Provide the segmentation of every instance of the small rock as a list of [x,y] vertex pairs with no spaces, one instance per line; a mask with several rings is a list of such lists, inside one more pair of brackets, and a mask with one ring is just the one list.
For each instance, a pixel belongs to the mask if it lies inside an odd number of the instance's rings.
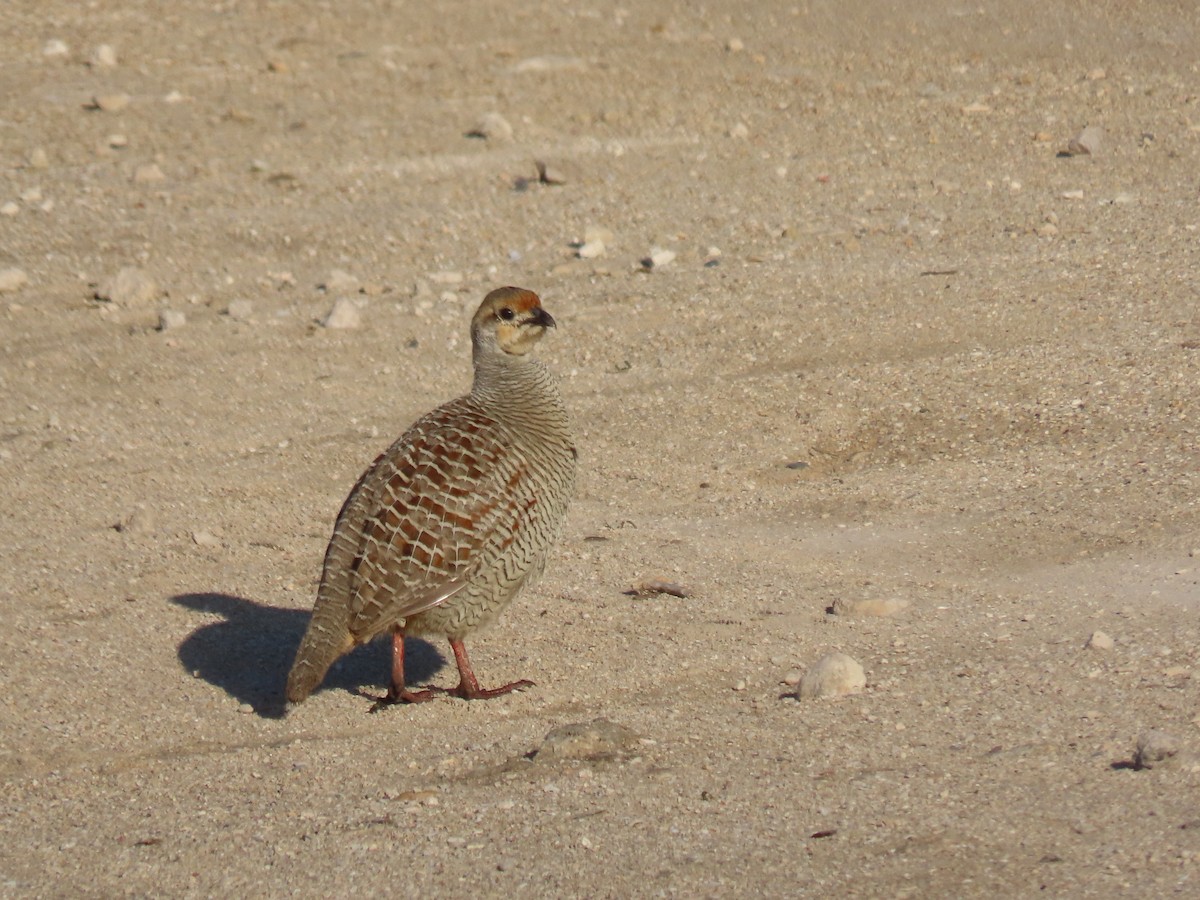
[[244,321],[249,319],[253,313],[253,302],[247,299],[239,299],[230,302],[226,310],[226,315],[231,319],[237,321]]
[[429,280],[436,284],[447,285],[456,285],[464,282],[464,276],[462,272],[456,271],[441,271],[429,274]]
[[736,139],[746,139],[749,134],[749,127],[743,122],[738,122],[731,127],[728,133],[729,137]]
[[215,548],[220,546],[220,542],[219,537],[207,530],[203,529],[193,530],[191,537],[196,545],[205,548]]
[[354,300],[345,297],[337,299],[331,309],[319,323],[326,328],[333,329],[354,329],[361,326],[361,316],[357,305]]
[[517,63],[512,69],[516,73],[560,71],[585,71],[588,65],[582,58],[565,56],[548,55],[528,58]]
[[1062,199],[1077,200],[1082,200],[1084,197],[1084,191],[1080,189],[1073,189],[1071,190],[1063,191],[1061,195]]
[[0,271],[0,294],[17,292],[27,285],[29,281],[27,274],[22,270],[18,268],[7,268]]
[[664,267],[673,262],[676,257],[675,252],[668,249],[658,248],[656,247],[651,249],[649,256],[642,258],[641,265],[647,269],[655,269]]
[[159,293],[159,288],[155,281],[140,269],[133,267],[124,267],[113,276],[100,284],[95,292],[95,298],[101,300],[128,307],[145,305],[154,301]]
[[567,179],[564,173],[560,169],[553,165],[537,160],[535,166],[538,173],[538,178],[539,182],[547,185],[562,185],[567,183]]
[[744,43],[738,37],[734,37],[727,40],[725,47],[728,52],[733,53],[738,53],[744,50]]
[[131,97],[125,93],[113,93],[97,95],[93,98],[92,104],[92,108],[105,112],[119,112],[128,107],[131,101]]
[[897,598],[883,598],[885,599],[835,600],[831,607],[831,612],[835,615],[849,617],[893,617],[904,611],[911,604],[908,600]]
[[791,669],[786,672],[782,679],[783,683],[792,687],[799,685],[803,677],[803,673],[796,669]]
[[30,154],[28,161],[30,168],[43,170],[49,168],[49,159],[45,148],[37,147]]
[[1167,733],[1153,729],[1148,729],[1138,736],[1133,762],[1136,769],[1150,769],[1168,762],[1180,752],[1181,744],[1178,738]]
[[836,652],[827,655],[816,662],[805,674],[800,681],[796,696],[800,699],[810,699],[859,693],[865,688],[866,683],[865,674],[861,665],[848,655]]
[[608,758],[637,746],[640,737],[630,729],[602,718],[589,723],[570,724],[558,727],[548,732],[535,755],[538,760],[580,760]]
[[160,311],[158,329],[160,331],[167,331],[183,327],[186,323],[186,315],[181,311],[165,309]]
[[985,104],[978,102],[961,107],[961,112],[968,115],[981,114],[991,113],[991,108]]
[[499,112],[489,112],[481,115],[474,126],[465,135],[472,137],[503,142],[512,141],[514,134],[513,129],[510,123]]
[[596,241],[602,242],[606,244],[611,244],[614,239],[614,234],[610,229],[594,225],[589,225],[584,229],[583,242],[586,243]]
[[159,183],[166,180],[166,176],[158,165],[154,163],[139,165],[135,170],[133,177],[134,183],[145,184]]
[[124,534],[141,535],[147,535],[152,533],[156,526],[153,512],[143,507],[139,507],[115,526],[117,531]]
[[583,242],[577,249],[577,256],[581,259],[592,259],[600,257],[604,255],[606,251],[606,247],[605,242],[598,240]]
[[1108,635],[1102,631],[1097,630],[1091,634],[1085,646],[1088,649],[1107,652],[1113,650],[1115,645],[1113,639]]
[[105,142],[108,147],[115,149],[120,149],[126,147],[128,144],[128,137],[122,134],[112,134],[107,137]]
[[1069,140],[1066,153],[1070,155],[1090,155],[1099,152],[1103,145],[1105,134],[1103,129],[1097,126],[1087,126],[1074,137]]
[[15,201],[8,201],[1,205],[0,206],[0,214],[10,217],[17,215],[20,211],[20,207]]
[[1106,77],[1106,70],[1102,67],[1096,67],[1089,71],[1086,76],[1087,80],[1091,81],[1104,80]]
[[356,277],[340,269],[333,269],[328,277],[321,287],[328,293],[348,294],[357,293],[360,289],[360,282]]
[[47,58],[59,58],[67,56],[70,52],[69,46],[63,41],[59,39],[50,39],[44,45],[42,51],[42,55]]
[[117,66],[117,56],[113,47],[108,44],[100,44],[94,50],[90,58],[89,62],[92,66],[100,68],[111,68]]

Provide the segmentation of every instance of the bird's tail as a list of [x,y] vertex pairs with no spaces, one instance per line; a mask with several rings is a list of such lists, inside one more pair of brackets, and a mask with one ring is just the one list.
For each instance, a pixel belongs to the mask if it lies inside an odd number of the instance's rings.
[[321,603],[323,598],[319,597],[306,632],[297,651],[287,682],[286,697],[290,703],[299,703],[306,699],[322,681],[333,662],[353,647],[355,643],[346,626],[344,609],[340,603]]

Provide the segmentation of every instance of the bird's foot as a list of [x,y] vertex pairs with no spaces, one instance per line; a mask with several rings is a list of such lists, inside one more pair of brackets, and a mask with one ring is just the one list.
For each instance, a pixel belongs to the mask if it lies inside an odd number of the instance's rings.
[[465,700],[489,699],[534,686],[534,682],[526,679],[522,679],[496,688],[488,689],[480,688],[478,684],[461,681],[456,687],[445,692]]
[[449,689],[434,687],[429,687],[419,690],[413,691],[406,688],[398,690],[391,688],[382,698],[362,692],[362,696],[375,700],[369,711],[374,713],[393,705],[422,703],[433,699],[439,695],[452,693]]

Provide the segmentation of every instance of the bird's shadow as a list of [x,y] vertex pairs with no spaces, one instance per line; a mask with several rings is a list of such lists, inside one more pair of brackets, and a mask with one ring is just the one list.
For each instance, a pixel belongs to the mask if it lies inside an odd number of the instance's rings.
[[[191,610],[223,616],[224,620],[199,626],[179,644],[178,657],[184,669],[218,687],[265,718],[281,718],[286,712],[284,688],[291,662],[311,616],[307,611],[269,607],[241,597],[218,593],[187,593],[171,597],[171,602]],[[364,686],[385,689],[389,681],[391,658],[389,642],[379,641],[358,647],[334,664],[323,683],[323,689],[340,689],[356,693]],[[405,649],[406,680],[411,684],[423,683],[447,664],[445,658],[430,644],[422,639],[407,638]]]

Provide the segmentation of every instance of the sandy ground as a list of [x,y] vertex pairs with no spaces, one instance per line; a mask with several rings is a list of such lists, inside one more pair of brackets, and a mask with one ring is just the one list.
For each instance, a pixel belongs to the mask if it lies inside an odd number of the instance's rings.
[[[0,42],[0,269],[20,269],[29,281],[0,296],[0,775],[0,894],[7,896],[1194,896],[1200,891],[1198,383],[1200,379],[1200,26],[1190,2],[945,1],[768,3],[324,2],[92,3],[9,1]],[[385,647],[357,650],[307,703],[283,715],[282,683],[309,613],[333,516],[361,469],[415,417],[469,384],[468,317],[488,288],[509,283],[536,289],[561,326],[542,344],[576,418],[583,472],[564,541],[543,580],[469,647],[485,684],[530,677],[536,688],[484,704],[449,700],[367,714],[388,673]],[[791,681],[829,651],[849,653],[867,672],[863,694],[797,702]],[[453,683],[446,645],[412,641],[409,678]],[[536,752],[553,729],[600,718],[629,733]],[[1135,741],[1150,728],[1167,733],[1180,752],[1150,769],[1133,766]],[[359,328],[320,325],[339,297],[351,297]],[[1086,125],[1104,130],[1093,154],[1059,155]],[[690,596],[626,594],[646,578],[681,583]],[[145,294],[104,285],[126,266],[140,270]],[[890,616],[832,616],[827,608],[867,600]],[[649,272],[639,261],[657,247],[677,256]],[[584,238],[604,239],[604,255],[578,259]]]

